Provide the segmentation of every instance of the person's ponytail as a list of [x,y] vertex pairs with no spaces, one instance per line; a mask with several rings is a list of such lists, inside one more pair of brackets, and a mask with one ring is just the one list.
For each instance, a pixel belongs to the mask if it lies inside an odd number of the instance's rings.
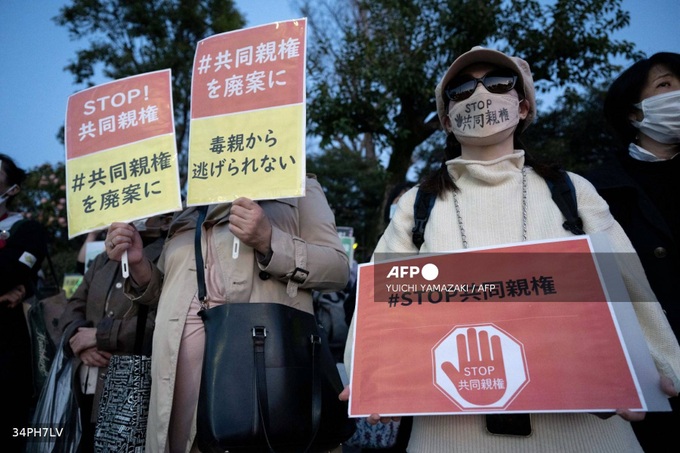
[[461,144],[456,140],[455,136],[452,132],[447,134],[446,141],[445,154],[440,167],[432,172],[424,178],[420,185],[420,189],[426,193],[435,194],[441,198],[445,192],[456,190],[457,188],[448,171],[446,162],[461,155]]

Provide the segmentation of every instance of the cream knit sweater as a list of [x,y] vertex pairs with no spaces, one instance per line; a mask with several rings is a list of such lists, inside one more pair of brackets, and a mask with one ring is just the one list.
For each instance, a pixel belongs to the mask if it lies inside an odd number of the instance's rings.
[[[491,435],[486,432],[484,415],[468,415],[415,417],[408,451],[427,453],[474,452],[633,452],[642,451],[629,424],[618,416],[603,420],[591,414],[531,414],[533,434],[527,438]],[[458,158],[447,162],[449,172],[460,190],[457,195],[469,248],[520,242],[522,238],[522,168],[524,164],[524,151],[516,151],[510,155],[491,161],[474,161]],[[653,357],[661,373],[673,379],[676,389],[680,389],[680,348],[656,299],[649,286],[638,259],[628,259],[621,263],[623,277]],[[550,191],[544,179],[528,167],[527,172],[527,241],[573,236],[562,227],[563,216],[551,198]],[[584,178],[570,173],[577,194],[579,214],[583,220],[586,233],[605,232],[614,251],[632,257],[634,250],[623,230],[610,214],[607,204]],[[429,219],[421,253],[463,249],[452,193],[447,193],[445,199],[437,199]],[[414,224],[413,209],[416,193],[415,187],[401,197],[395,214],[376,248],[375,253],[419,253],[412,242],[411,231]],[[345,365],[351,365],[351,334],[346,349]]]

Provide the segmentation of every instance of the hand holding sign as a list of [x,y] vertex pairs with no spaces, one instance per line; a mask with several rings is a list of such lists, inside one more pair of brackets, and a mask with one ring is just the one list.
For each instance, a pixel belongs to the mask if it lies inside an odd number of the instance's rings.
[[483,330],[479,332],[479,339],[476,329],[470,327],[467,331],[467,337],[460,333],[456,338],[459,362],[457,369],[451,362],[445,362],[441,364],[442,369],[457,388],[462,398],[471,403],[482,406],[492,404],[501,399],[506,391],[506,375],[500,337],[494,334],[490,340],[488,332]]
[[230,224],[229,229],[234,235],[244,243],[262,254],[266,256],[271,250],[272,225],[266,214],[257,202],[246,198],[242,197],[235,200],[232,204],[229,219]]
[[[137,275],[133,276],[138,283],[143,284],[147,283],[149,277],[148,272],[149,270],[143,254],[143,242],[139,233],[133,225],[119,222],[114,222],[108,230],[105,242],[106,251],[109,258],[116,261],[121,261],[123,275],[126,279],[129,275],[129,270],[128,266],[137,268]],[[143,271],[140,275],[139,269]]]

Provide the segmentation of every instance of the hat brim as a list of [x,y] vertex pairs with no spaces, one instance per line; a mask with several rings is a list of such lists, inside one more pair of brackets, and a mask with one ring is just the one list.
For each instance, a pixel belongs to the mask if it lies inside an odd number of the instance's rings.
[[527,62],[517,57],[511,57],[499,51],[476,46],[469,51],[459,56],[451,65],[437,86],[435,91],[438,115],[443,128],[445,127],[446,107],[446,103],[443,91],[450,81],[464,69],[472,65],[480,63],[489,64],[510,69],[518,75],[520,85],[523,89],[525,98],[529,103],[529,112],[524,124],[524,129],[532,122],[535,115],[536,106],[535,99],[535,91],[529,66]]

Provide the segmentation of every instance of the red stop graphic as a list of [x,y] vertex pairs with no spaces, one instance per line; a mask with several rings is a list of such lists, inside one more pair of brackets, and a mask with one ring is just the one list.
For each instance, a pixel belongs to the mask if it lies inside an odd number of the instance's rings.
[[510,403],[529,382],[529,375],[523,345],[516,339],[504,331],[492,324],[454,327],[433,349],[433,368],[435,385],[460,408],[469,410],[489,408],[497,409],[507,407]]

